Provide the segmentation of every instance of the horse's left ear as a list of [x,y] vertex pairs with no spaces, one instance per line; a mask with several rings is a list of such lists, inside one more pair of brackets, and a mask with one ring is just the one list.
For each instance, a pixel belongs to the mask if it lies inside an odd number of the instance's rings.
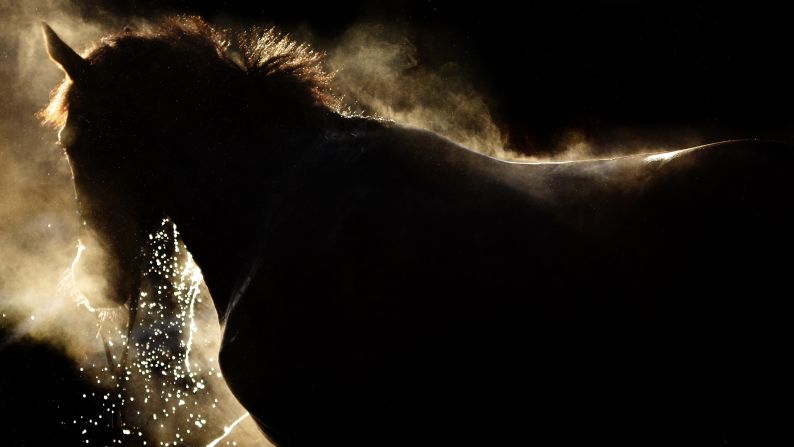
[[76,83],[88,73],[89,66],[88,62],[79,55],[60,38],[46,23],[42,22],[42,30],[44,35],[46,47],[50,59],[57,63],[72,80]]

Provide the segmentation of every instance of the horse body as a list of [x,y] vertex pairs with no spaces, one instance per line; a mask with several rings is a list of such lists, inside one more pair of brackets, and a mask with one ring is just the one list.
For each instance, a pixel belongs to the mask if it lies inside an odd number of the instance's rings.
[[[51,56],[76,78],[65,129],[83,214],[119,259],[119,272],[135,267],[134,247],[163,213],[173,218],[204,277],[220,315],[226,315],[220,363],[229,386],[274,440],[283,445],[502,444],[506,443],[575,444],[597,438],[609,443],[634,442],[627,433],[655,434],[659,443],[678,441],[664,430],[667,414],[690,411],[731,413],[761,402],[745,390],[784,346],[789,306],[773,293],[786,266],[769,260],[791,248],[790,220],[780,211],[789,191],[784,173],[792,158],[787,145],[754,141],[726,143],[679,152],[570,163],[522,164],[503,162],[472,152],[429,132],[369,119],[344,117],[305,102],[280,118],[278,111],[249,113],[259,103],[234,96],[234,86],[253,82],[225,59],[219,69],[232,87],[199,104],[188,121],[128,95],[123,103],[150,111],[141,118],[133,113],[104,115],[107,104],[85,98],[108,93],[85,73],[115,67],[113,48],[101,50],[86,68],[57,45],[50,45]],[[183,30],[180,39],[120,37],[118,48],[151,55],[194,39]],[[109,82],[151,79],[153,63]],[[223,114],[234,107],[243,109],[249,121],[234,123]],[[711,441],[726,427],[715,422],[698,433]],[[262,134],[241,136],[239,130],[259,121],[266,123]],[[785,399],[774,397],[762,401],[769,412],[784,408]],[[742,397],[726,406],[725,390]],[[231,94],[226,109],[212,105]],[[120,292],[135,287],[120,280]],[[100,145],[117,149],[98,153]]]
[[[228,383],[278,442],[288,445],[496,444],[541,434],[566,413],[566,400],[576,402],[584,392],[598,399],[647,387],[643,380],[659,380],[653,386],[684,399],[684,389],[716,399],[718,383],[741,381],[755,352],[770,348],[766,325],[775,319],[766,307],[785,309],[785,304],[758,293],[769,266],[748,266],[747,259],[756,259],[770,248],[762,232],[781,244],[786,222],[776,221],[774,160],[787,158],[782,147],[758,143],[736,143],[697,150],[666,161],[648,161],[646,156],[558,165],[515,165],[493,160],[469,152],[429,133],[392,126],[326,142],[307,160],[292,186],[280,192],[284,206],[267,208],[277,213],[260,246],[262,261],[243,298],[229,317],[221,359]],[[638,376],[623,383],[598,384],[616,371],[636,367]],[[758,178],[761,171],[774,180]]]

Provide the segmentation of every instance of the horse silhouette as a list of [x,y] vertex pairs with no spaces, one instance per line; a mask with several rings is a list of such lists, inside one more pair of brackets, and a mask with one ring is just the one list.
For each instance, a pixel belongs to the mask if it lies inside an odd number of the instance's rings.
[[[48,54],[68,75],[41,116],[57,127],[71,166],[85,230],[94,232],[114,259],[107,272],[117,303],[137,294],[141,248],[148,233],[166,217],[174,220],[203,275],[225,328],[220,364],[230,388],[273,440],[280,445],[535,445],[713,443],[752,435],[755,440],[775,431],[770,422],[790,413],[791,386],[781,379],[790,369],[789,324],[792,308],[783,293],[790,265],[780,257],[791,252],[790,186],[791,146],[771,141],[731,141],[671,152],[562,163],[510,163],[475,153],[431,132],[394,123],[340,113],[320,55],[274,31],[222,32],[195,17],[176,17],[150,29],[112,34],[82,58],[44,25]],[[767,430],[743,432],[737,419]]]

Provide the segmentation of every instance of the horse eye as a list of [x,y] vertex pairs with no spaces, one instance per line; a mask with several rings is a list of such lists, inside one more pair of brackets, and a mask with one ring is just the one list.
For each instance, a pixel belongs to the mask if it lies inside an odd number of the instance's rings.
[[58,135],[58,140],[60,145],[65,148],[69,148],[73,147],[76,140],[76,136],[77,132],[75,128],[67,123],[59,132]]
[[88,127],[89,121],[80,115],[70,114],[70,115],[66,123],[59,133],[59,144],[63,147],[68,149],[74,146],[79,135],[84,135]]

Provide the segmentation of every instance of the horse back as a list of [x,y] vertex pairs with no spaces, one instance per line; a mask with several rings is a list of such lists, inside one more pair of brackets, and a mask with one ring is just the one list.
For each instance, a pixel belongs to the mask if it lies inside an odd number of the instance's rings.
[[[262,250],[265,262],[228,323],[222,362],[227,381],[278,442],[293,445],[342,444],[351,445],[541,442],[559,436],[612,436],[616,442],[637,434],[614,421],[623,421],[652,433],[662,422],[637,409],[676,413],[682,400],[695,399],[699,407],[725,412],[722,392],[764,372],[757,365],[772,361],[787,326],[788,304],[772,295],[781,265],[771,261],[775,252],[791,248],[782,207],[786,194],[783,169],[789,153],[774,144],[746,142],[694,150],[666,159],[639,157],[567,164],[520,165],[490,160],[423,131],[387,127],[370,132],[327,139],[307,161],[300,182],[286,192]],[[771,409],[784,401],[773,397]]]

